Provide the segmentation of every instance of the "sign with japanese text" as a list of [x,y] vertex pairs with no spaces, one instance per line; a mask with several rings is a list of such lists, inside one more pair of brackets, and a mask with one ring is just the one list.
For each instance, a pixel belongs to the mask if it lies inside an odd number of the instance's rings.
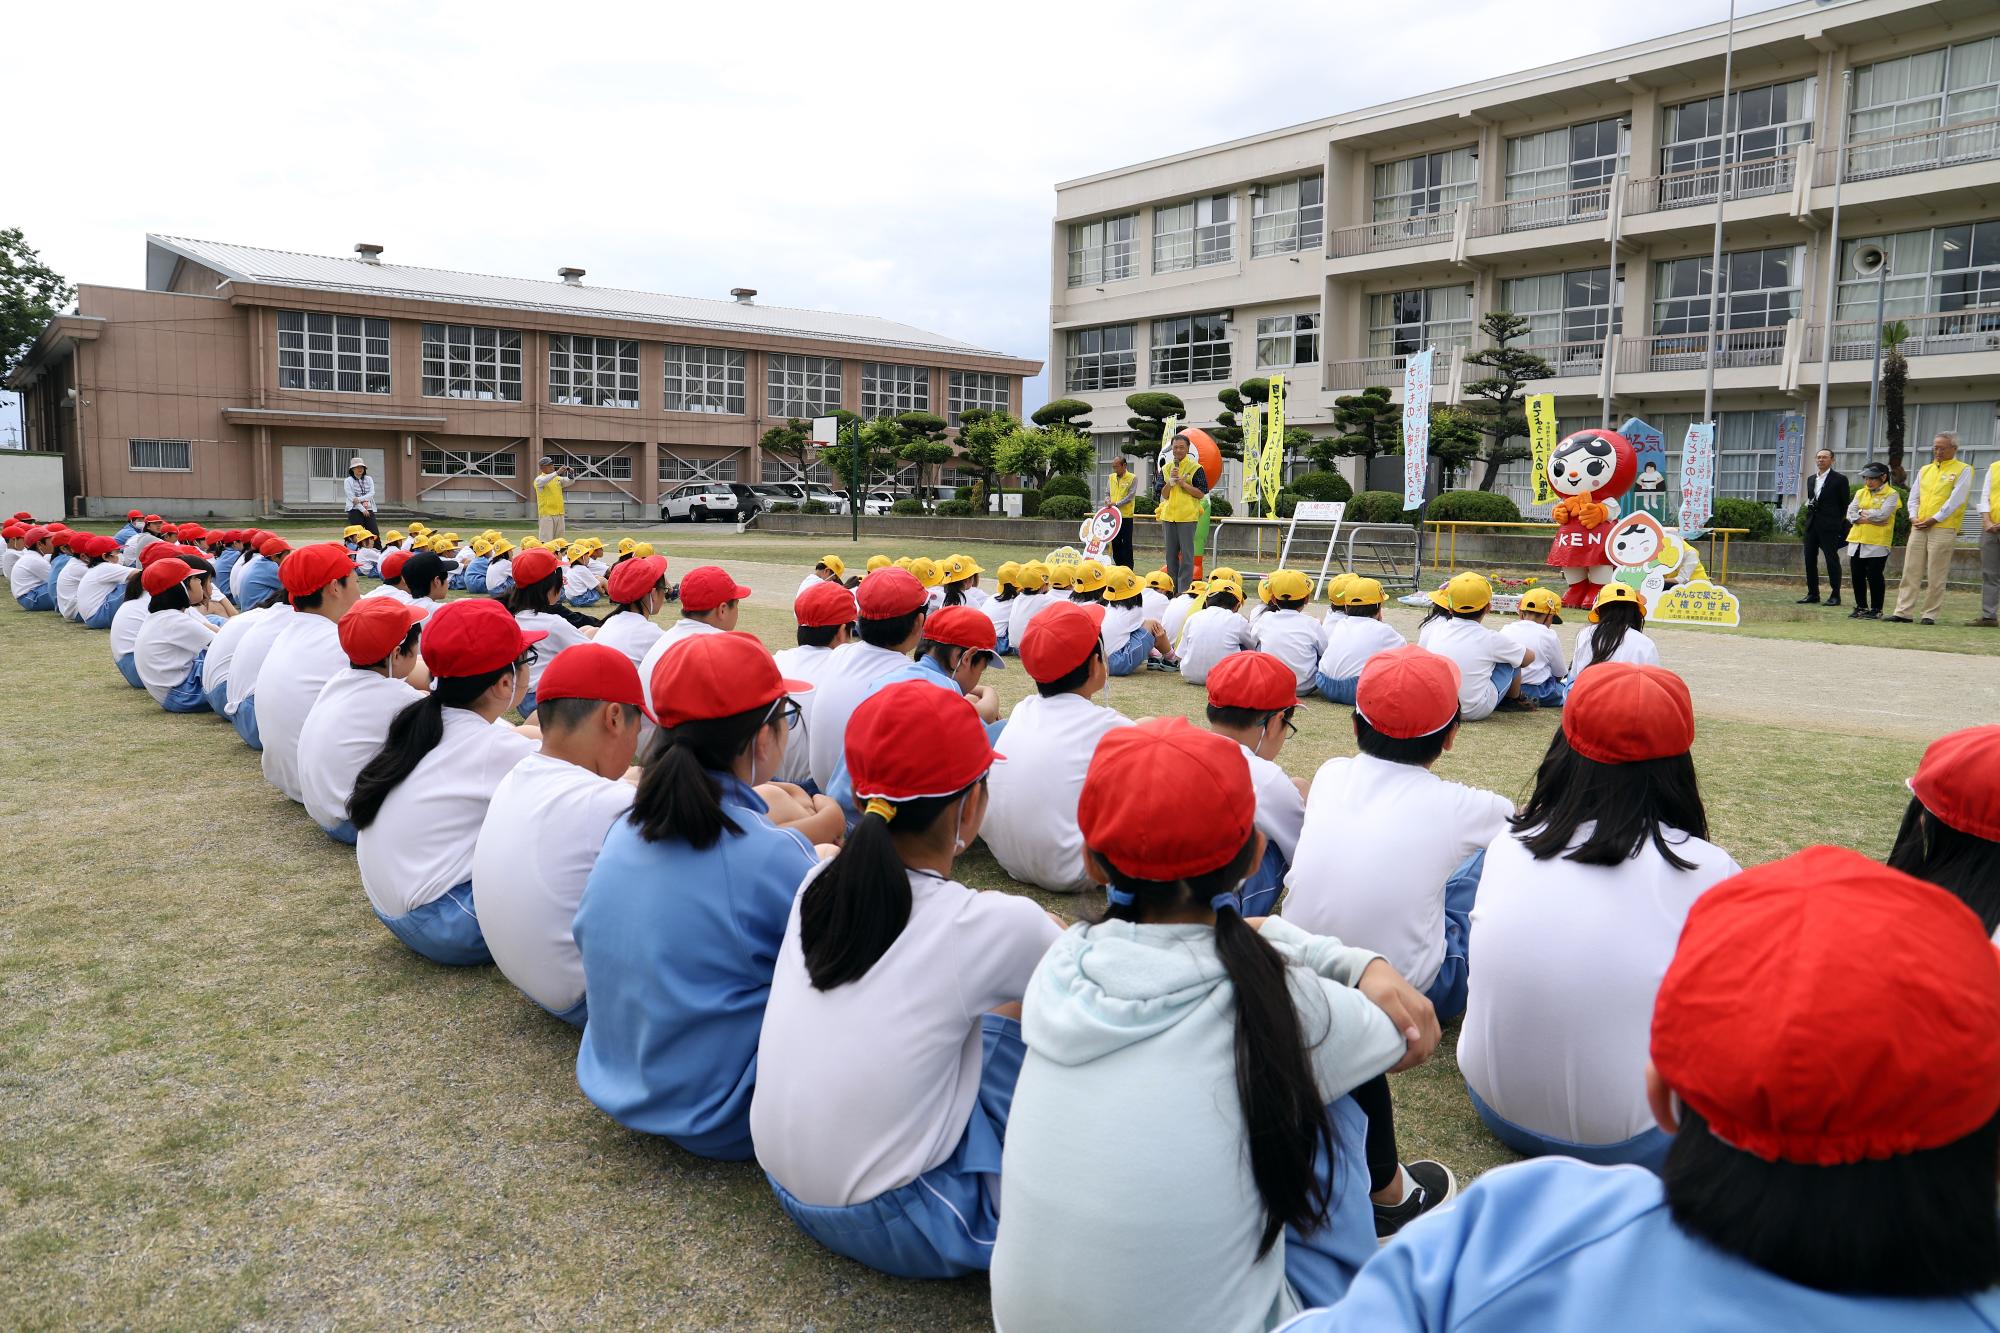
[[1407,357],[1405,369],[1403,419],[1404,471],[1404,510],[1418,509],[1424,501],[1429,459],[1429,439],[1434,350],[1428,347]]

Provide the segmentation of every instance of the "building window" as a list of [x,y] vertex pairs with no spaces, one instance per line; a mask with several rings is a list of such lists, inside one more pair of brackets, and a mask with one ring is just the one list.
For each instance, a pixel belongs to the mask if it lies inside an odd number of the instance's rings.
[[794,417],[805,419],[827,414],[841,407],[843,366],[839,359],[775,353],[768,357],[767,388],[767,416],[784,419]]
[[741,415],[745,413],[745,376],[746,354],[739,349],[668,344],[664,348],[664,411]]
[[1593,373],[1601,367],[1606,334],[1621,330],[1622,280],[1615,282],[1609,268],[1597,268],[1507,280],[1502,289],[1503,309],[1528,320],[1528,334],[1522,346],[1536,351],[1561,373]]
[[634,476],[631,453],[606,454],[578,453],[551,446],[549,452],[559,465],[568,465],[577,474],[573,480],[629,481]]
[[[814,463],[802,472],[794,462],[775,454],[764,453],[761,460],[760,477],[762,483],[802,483],[815,486],[832,486],[835,481],[831,468],[822,463]],[[728,479],[734,479],[733,465]]]
[[638,342],[631,340],[573,335],[552,335],[549,340],[549,391],[552,404],[626,408],[639,408]]
[[386,319],[287,310],[278,312],[280,388],[335,392],[386,394],[390,393],[389,324]]
[[420,451],[420,473],[431,477],[503,479],[516,477],[516,457],[512,451],[463,451],[428,448]]
[[1628,163],[1630,130],[1613,117],[1506,140],[1505,193],[1509,200],[1588,190],[1608,184]]
[[[2000,120],[2000,37],[1991,37],[1936,50],[1877,62],[1856,70],[1850,130],[1854,142],[1921,134],[1928,130]],[[1982,129],[1944,135],[1942,144],[1930,139],[1902,146],[1899,151],[1854,152],[1854,166],[1857,171],[1915,167],[1993,155],[1996,143],[1994,127],[1988,123]]]
[[662,454],[657,461],[657,480],[662,483],[678,483],[696,481],[733,482],[738,480],[739,458],[735,455],[714,459],[698,458],[688,459]]
[[1472,146],[1376,164],[1373,171],[1373,220],[1380,221],[1450,212],[1461,202],[1475,199],[1477,191],[1477,163]]
[[904,412],[929,410],[930,372],[926,367],[900,364],[864,362],[862,369],[861,396],[861,415],[865,418],[896,415]]
[[[1727,124],[1720,94],[1666,109],[1660,170],[1663,176],[1710,171],[1725,163],[1770,163],[1786,157],[1794,145],[1812,139],[1812,109],[1815,80],[1811,77],[1731,93]],[[1732,194],[1766,193],[1791,186],[1789,171],[1771,165],[1760,169],[1738,172],[1730,187]],[[1707,176],[1688,186],[1669,191],[1660,199],[1663,206],[1714,197],[1716,176]]]
[[136,471],[191,471],[191,440],[129,439],[128,444],[129,468]]
[[1229,326],[1220,313],[1210,313],[1153,322],[1151,352],[1151,380],[1157,384],[1192,384],[1228,380],[1231,374]]
[[[1720,319],[1723,330],[1770,330],[1782,327],[1798,311],[1803,264],[1803,249],[1797,246],[1725,253]],[[1656,270],[1653,333],[1664,336],[1707,332],[1711,297],[1711,259],[1706,255],[1659,262]]]
[[1252,224],[1251,257],[1301,252],[1317,248],[1322,242],[1324,210],[1322,175],[1315,174],[1258,186],[1253,189],[1251,205]]
[[1158,274],[1229,262],[1233,256],[1233,195],[1218,194],[1155,208],[1153,271]]
[[[1930,402],[1907,405],[1906,414],[1906,437],[1913,473],[1918,461],[1928,457],[1928,446],[1939,432],[1954,432],[1961,443],[1957,457],[1973,467],[1976,485],[1984,479],[1987,468],[2000,459],[2000,404],[1990,399],[1982,401]],[[1867,460],[1887,460],[1886,414],[1878,413],[1872,449],[1867,438],[1868,411],[1865,405],[1833,409],[1829,429],[1836,455],[1836,467],[1854,477]]]
[[1909,336],[1901,346],[1905,355],[2000,351],[2000,221],[1989,221],[1843,241],[1834,356],[1838,359],[1866,359],[1873,351],[1876,279],[1851,277],[1853,252],[1861,245],[1880,245],[1888,255],[1889,276],[1883,283],[1883,318],[1904,321]]
[[1440,348],[1469,346],[1473,325],[1473,288],[1469,285],[1374,294],[1370,298],[1369,358],[1374,359],[1405,357],[1431,345]]
[[1303,364],[1316,364],[1319,359],[1319,315],[1314,312],[1258,317],[1256,332],[1256,364],[1259,369],[1288,367]]
[[1126,279],[1135,275],[1137,212],[1069,225],[1068,286],[1076,287]]
[[948,424],[954,428],[959,427],[964,412],[977,409],[993,412],[1005,412],[1011,408],[1010,378],[1004,375],[974,372],[952,371],[948,375]]
[[522,336],[519,331],[475,326],[426,323],[421,326],[422,395],[430,397],[517,402],[522,401]]
[[1132,388],[1136,382],[1136,325],[1126,325],[1071,331],[1068,336],[1066,383],[1068,392],[1078,392]]

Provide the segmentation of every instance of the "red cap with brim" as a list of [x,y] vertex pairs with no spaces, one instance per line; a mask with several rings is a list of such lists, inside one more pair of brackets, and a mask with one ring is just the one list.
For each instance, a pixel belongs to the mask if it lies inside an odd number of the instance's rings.
[[[1184,718],[1173,715],[1110,729],[1097,743],[1079,799],[1078,822],[1085,844],[1122,872],[1144,880],[1170,882],[1211,872],[1229,863],[1246,844],[1255,825],[1256,797],[1243,747],[1227,737],[1194,727]],[[1182,811],[1164,818],[1158,803],[1145,795],[1158,792],[1200,793]]]
[[855,593],[836,582],[820,580],[795,597],[794,612],[798,625],[810,628],[827,628],[851,623],[857,619],[859,612]]
[[536,685],[536,705],[555,699],[581,699],[643,707],[643,694],[637,668],[631,658],[613,646],[591,643],[573,645],[560,651],[544,669]]
[[378,572],[383,581],[392,581],[398,579],[410,556],[407,551],[396,549],[386,554],[379,563]]
[[1572,750],[1588,760],[1616,765],[1686,754],[1691,748],[1696,730],[1689,689],[1678,675],[1661,667],[1612,661],[1589,666],[1579,675],[1564,704],[1561,728]]
[[1084,604],[1061,602],[1051,604],[1036,612],[1017,649],[1023,668],[1038,683],[1058,680],[1075,670],[1087,660],[1093,646],[1099,643],[1105,608],[1097,603]]
[[1272,654],[1260,651],[1238,651],[1225,656],[1209,673],[1206,683],[1209,704],[1216,707],[1248,710],[1254,712],[1281,712],[1298,704],[1297,678],[1291,667]]
[[296,598],[316,593],[338,580],[351,576],[355,568],[352,558],[343,546],[332,543],[320,543],[299,548],[280,564],[280,581],[289,598]]
[[433,612],[420,644],[423,659],[433,678],[465,678],[501,670],[519,659],[527,647],[546,637],[546,631],[524,631],[500,602],[489,599],[466,599],[450,603]]
[[405,603],[390,597],[365,597],[355,602],[341,617],[337,625],[338,641],[352,664],[359,666],[368,666],[382,661],[404,641],[410,628],[422,622],[430,613],[428,608]]
[[558,571],[561,563],[553,553],[545,548],[536,547],[527,549],[514,558],[512,572],[515,586],[525,588],[547,579]]
[[699,614],[709,612],[729,601],[740,600],[751,595],[751,589],[740,585],[720,567],[704,566],[690,571],[682,580],[678,589],[679,600],[684,611]]
[[607,587],[610,600],[619,604],[631,604],[639,602],[660,583],[665,576],[668,566],[667,557],[658,555],[622,561],[614,567],[609,576]]
[[1002,756],[993,750],[975,707],[961,695],[927,682],[911,680],[889,685],[866,698],[851,715],[844,738],[844,754],[856,801],[880,799],[891,803],[956,795],[978,781]]
[[1413,644],[1375,654],[1366,662],[1356,687],[1356,711],[1377,733],[1395,739],[1412,739],[1432,735],[1451,724],[1459,709],[1460,670],[1452,660]]
[[177,558],[168,558],[153,562],[141,575],[143,590],[150,595],[158,595],[191,577],[195,572],[186,562]]
[[997,652],[997,631],[993,622],[984,612],[968,606],[961,605],[943,608],[926,618],[923,635],[933,643],[965,648],[984,655],[993,669],[1004,669],[1004,665]]
[[662,727],[672,728],[688,722],[728,717],[769,705],[782,696],[811,692],[812,683],[783,678],[769,650],[752,634],[733,632],[696,634],[676,644],[656,662],[651,679],[652,719]]
[[1952,829],[1987,841],[2000,842],[2000,725],[1987,725],[1958,731],[1933,742],[1926,750],[1909,786],[1913,796],[1936,818]]
[[857,605],[860,618],[867,620],[891,620],[917,610],[926,604],[929,595],[920,581],[906,570],[891,565],[866,573],[857,590]]

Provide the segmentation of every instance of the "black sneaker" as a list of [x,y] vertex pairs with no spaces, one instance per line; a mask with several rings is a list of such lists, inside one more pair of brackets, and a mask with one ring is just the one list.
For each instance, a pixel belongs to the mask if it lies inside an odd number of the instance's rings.
[[1411,1221],[1454,1198],[1456,1194],[1456,1181],[1450,1170],[1441,1163],[1425,1159],[1404,1164],[1402,1170],[1410,1179],[1411,1187],[1400,1204],[1392,1205],[1373,1204],[1378,1243],[1386,1242]]
[[1862,618],[1867,618],[1870,614],[1867,608],[1858,606],[1849,612],[1849,618],[1857,619]]

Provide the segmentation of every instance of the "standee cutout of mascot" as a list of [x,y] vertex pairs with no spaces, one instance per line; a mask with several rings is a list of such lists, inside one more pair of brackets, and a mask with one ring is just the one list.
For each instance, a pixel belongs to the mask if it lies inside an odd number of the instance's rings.
[[1559,498],[1551,510],[1551,518],[1559,527],[1546,563],[1561,570],[1568,584],[1561,603],[1567,607],[1589,607],[1600,588],[1614,577],[1613,561],[1604,544],[1619,511],[1618,499],[1632,487],[1637,473],[1637,450],[1624,436],[1609,430],[1592,428],[1574,433],[1562,440],[1552,452],[1548,466],[1548,481]]

